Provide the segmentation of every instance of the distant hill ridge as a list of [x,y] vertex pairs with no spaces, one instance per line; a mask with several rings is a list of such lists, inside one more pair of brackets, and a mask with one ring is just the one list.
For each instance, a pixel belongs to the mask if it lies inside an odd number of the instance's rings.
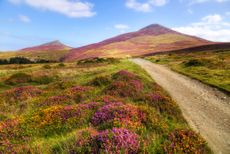
[[51,42],[50,42],[40,45],[32,47],[25,48],[18,51],[34,52],[39,51],[43,51],[58,50],[64,50],[71,49],[71,47],[65,45],[60,42],[61,41],[56,40]]
[[178,50],[184,48],[209,44],[212,44],[213,42],[193,36],[191,36],[177,32],[166,27],[162,26],[158,24],[152,24],[137,31],[124,34],[116,36],[98,43],[96,43],[81,47],[77,48],[71,49],[69,53],[62,58],[62,60],[67,61],[72,61],[82,59],[97,57],[124,57],[139,56],[147,54],[171,50]]

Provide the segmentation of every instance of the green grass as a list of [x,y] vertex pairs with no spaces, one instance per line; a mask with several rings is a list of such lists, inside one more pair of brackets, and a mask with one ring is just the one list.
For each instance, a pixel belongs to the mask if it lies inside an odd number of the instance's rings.
[[204,83],[218,88],[224,91],[229,92],[230,92],[230,51],[209,51],[211,52],[206,51],[208,52],[195,52],[191,53],[169,54],[158,55],[146,58],[150,60],[155,63],[166,65],[172,69],[173,70],[198,80]]
[[8,59],[14,57],[24,57],[30,59],[41,59],[45,60],[60,61],[58,60],[69,52],[69,49],[65,50],[61,50],[53,51],[55,50],[48,51],[44,51],[28,52],[24,51],[16,52],[12,51],[6,52],[0,52],[0,59]]
[[[108,146],[116,146],[117,142],[126,142],[123,144],[128,144],[128,148],[118,146],[116,150],[130,152],[131,143],[124,139],[121,141],[113,141],[113,134],[109,133],[108,140],[102,142],[96,139],[104,131],[109,131],[114,128],[124,129],[138,136],[138,144],[133,145],[136,153],[164,153],[164,147],[167,146],[167,150],[172,150],[168,144],[174,144],[175,141],[169,139],[170,134],[176,132],[182,133],[190,130],[177,105],[163,89],[155,83],[147,73],[137,65],[127,60],[121,60],[113,63],[98,63],[86,64],[66,63],[60,67],[59,64],[50,64],[48,69],[43,64],[23,65],[12,65],[0,66],[0,153],[86,153],[99,152],[103,153]],[[183,143],[190,142],[196,151],[201,147],[204,152],[211,153],[206,145],[205,141],[196,133],[196,137],[188,136],[185,141],[182,137],[177,139],[183,144],[178,144],[174,152],[179,153],[183,150],[194,150],[186,147]],[[10,84],[6,81],[13,78],[20,77],[20,81],[25,74],[30,76],[30,80],[24,80],[20,83]],[[105,120],[100,123],[96,123],[94,119],[99,120],[102,116],[96,117],[102,110],[106,117],[115,116],[114,119]],[[117,102],[122,102],[120,107],[119,103],[116,106]],[[105,143],[105,147],[101,146]],[[118,71],[125,70],[121,72]]]

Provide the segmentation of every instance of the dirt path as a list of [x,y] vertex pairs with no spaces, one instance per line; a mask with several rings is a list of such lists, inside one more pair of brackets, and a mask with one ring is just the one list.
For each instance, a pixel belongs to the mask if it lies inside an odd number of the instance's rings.
[[230,97],[210,87],[203,84],[198,81],[191,79],[183,75],[176,73],[165,67],[157,64],[154,64],[146,60],[142,59],[132,59],[130,60],[139,65],[147,71],[157,83],[163,87],[179,105],[182,111],[184,116],[188,122],[191,127],[196,131],[200,133],[206,140],[213,151],[217,154],[230,154]]

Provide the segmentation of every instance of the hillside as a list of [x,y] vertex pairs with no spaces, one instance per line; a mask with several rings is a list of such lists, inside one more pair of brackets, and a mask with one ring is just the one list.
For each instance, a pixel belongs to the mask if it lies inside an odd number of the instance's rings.
[[198,80],[209,85],[216,87],[228,93],[230,93],[230,75],[229,71],[230,67],[230,48],[226,49],[228,50],[212,50],[214,51],[207,50],[196,52],[192,52],[192,50],[186,50],[189,52],[182,52],[166,54],[155,55],[145,58],[155,63],[167,65],[169,67],[173,70],[180,73],[184,74],[190,77]]
[[58,60],[66,54],[68,53],[71,48],[72,47],[67,46],[62,43],[58,41],[54,41],[40,45],[26,48],[13,52],[4,52],[0,53],[0,59],[7,59],[11,57],[26,57],[32,59],[39,59],[54,60]]
[[144,55],[149,53],[153,53],[171,50],[176,50],[189,47],[204,45],[208,44],[212,44],[212,42],[196,37],[183,34],[157,24],[152,24],[138,31],[124,34],[105,40],[101,42],[73,49],[62,59],[66,61],[71,61],[95,57],[124,57],[137,56]]
[[109,153],[113,154],[120,153],[130,154],[149,153],[164,153],[168,154],[175,153],[211,153],[205,141],[201,136],[190,129],[183,116],[178,106],[162,88],[154,82],[146,72],[138,66],[127,60],[114,61],[103,59],[106,61],[89,61],[76,65],[76,63],[66,63],[61,66],[58,64],[49,64],[49,69],[43,64],[20,65],[0,65],[1,72],[0,79],[0,153],[38,153],[53,154],[91,153],[95,154],[104,153]]
[[18,51],[25,52],[32,52],[47,51],[62,50],[67,50],[72,48],[70,47],[69,47],[63,44],[59,41],[55,40],[57,41],[54,41],[40,45],[32,47],[25,48]]

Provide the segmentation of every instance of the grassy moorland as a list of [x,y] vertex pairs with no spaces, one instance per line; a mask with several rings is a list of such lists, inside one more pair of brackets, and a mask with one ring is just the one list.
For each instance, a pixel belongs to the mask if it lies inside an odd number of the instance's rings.
[[0,153],[133,153],[210,153],[205,141],[197,134],[190,129],[183,117],[180,110],[177,105],[167,94],[164,90],[160,87],[138,66],[126,60],[110,60],[82,61],[78,63],[52,64],[10,65],[0,65]]
[[147,58],[147,59],[152,61],[152,62],[160,64],[164,64],[168,66],[172,69],[178,72],[199,80],[205,83],[216,87],[225,91],[230,92],[230,51],[207,51],[205,52],[194,52],[186,53],[174,54],[176,53],[170,54],[165,54],[152,56]]
[[48,51],[43,51],[29,52],[23,51],[11,52],[13,51],[5,52],[0,52],[0,59],[8,59],[14,57],[25,57],[31,59],[42,59],[46,60],[57,61],[62,57],[70,51],[68,50],[61,50],[53,51],[55,50],[52,50]]

